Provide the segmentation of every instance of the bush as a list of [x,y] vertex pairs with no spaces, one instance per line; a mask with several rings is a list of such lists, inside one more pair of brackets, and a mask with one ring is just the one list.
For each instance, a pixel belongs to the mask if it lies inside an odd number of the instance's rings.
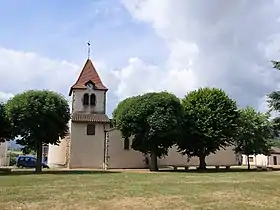
[[15,166],[16,165],[16,161],[19,154],[18,153],[10,152],[9,155],[10,159],[9,166]]

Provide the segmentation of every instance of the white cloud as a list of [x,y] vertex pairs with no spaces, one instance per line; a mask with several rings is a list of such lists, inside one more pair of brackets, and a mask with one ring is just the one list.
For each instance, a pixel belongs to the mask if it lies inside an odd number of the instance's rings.
[[10,93],[14,94],[29,89],[48,89],[57,91],[63,93],[67,93],[71,84],[74,82],[80,69],[77,65],[69,63],[65,61],[56,61],[46,58],[37,55],[33,53],[16,51],[0,48],[0,79],[1,77],[0,90],[3,92]]
[[280,58],[280,28],[279,24],[280,2],[271,0],[263,1],[238,0],[234,1],[215,0],[211,1],[198,0],[194,1],[190,0],[123,0],[123,3],[134,19],[151,24],[158,36],[165,40],[170,50],[170,55],[166,62],[165,69],[160,69],[156,66],[152,66],[138,59],[136,64],[130,61],[127,67],[121,69],[118,75],[122,75],[117,93],[121,97],[151,90],[167,89],[181,95],[191,89],[203,86],[214,86],[223,88],[242,105],[264,106],[263,102],[264,96],[278,86],[280,79],[280,73],[272,70],[270,60]]
[[[47,89],[56,91],[62,93],[68,98],[69,89],[76,81],[84,64],[85,60],[78,65],[64,61],[57,61],[44,57],[38,55],[34,53],[16,51],[8,49],[0,48],[0,76],[1,80],[0,85],[0,101],[6,101],[15,94],[31,89]],[[94,64],[105,84],[112,90],[117,87],[117,81],[115,76],[108,69],[108,68],[104,62],[94,61]],[[111,94],[110,92],[110,97],[115,97]],[[109,108],[113,110],[113,107]]]
[[0,90],[0,102],[5,102],[11,98],[12,96],[13,98],[13,94],[9,93],[1,92]]
[[[157,91],[166,90],[171,91],[178,95],[182,95],[185,94],[185,89],[190,90],[194,85],[195,78],[193,78],[192,72],[185,69],[171,70],[166,72],[161,69],[157,66],[151,65],[144,63],[141,59],[137,58],[131,58],[128,63],[128,65],[119,71],[114,72],[118,80],[118,85],[115,93],[120,99],[124,99],[126,97],[146,92],[153,91]],[[183,79],[188,78],[191,80],[187,82]]]

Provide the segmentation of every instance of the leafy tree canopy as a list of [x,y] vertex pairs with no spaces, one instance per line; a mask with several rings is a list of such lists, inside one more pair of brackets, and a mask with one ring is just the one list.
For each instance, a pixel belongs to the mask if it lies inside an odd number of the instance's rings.
[[[137,129],[138,128],[136,124],[130,124],[126,122],[131,122],[135,120],[134,113],[135,111],[133,110],[136,106],[139,100],[139,97],[141,96],[133,96],[135,97],[130,97],[125,99],[119,103],[115,110],[113,112],[113,123],[117,128],[121,130],[123,137],[126,138],[130,137],[132,135],[133,131],[136,131]],[[136,125],[135,129],[134,127],[131,127],[135,125]]]
[[280,70],[280,61],[272,61],[273,67],[274,68],[278,70]]
[[9,120],[13,127],[13,136],[20,136],[18,143],[26,147],[26,149],[35,150],[37,153],[37,167],[36,171],[41,171],[42,151],[42,144],[59,144],[59,137],[64,137],[68,130],[68,122],[70,119],[70,112],[68,104],[64,97],[56,92],[44,90],[30,90],[19,94],[18,94],[8,101],[6,105],[6,112]]
[[[272,124],[272,128],[274,136],[273,146],[280,147],[280,139],[279,141],[280,133],[280,119],[279,115],[280,107],[280,91],[273,91],[272,93],[268,94],[268,98],[267,102],[270,109],[269,111],[272,112],[276,113],[276,117],[275,117],[271,120]],[[279,70],[280,70],[280,62],[278,62],[274,61],[273,63],[275,68]]]
[[[270,115],[266,113],[262,113],[255,111],[255,109],[251,107],[249,107],[240,110],[240,116],[238,124],[238,130],[236,138],[236,151],[247,155],[247,160],[249,155],[265,154],[268,155],[272,145],[273,141],[273,129],[272,124],[269,120]],[[248,169],[250,169],[249,159],[248,161]]]
[[225,92],[220,89],[214,88],[201,88],[191,92],[186,95],[182,102],[184,110],[184,124],[183,135],[177,143],[180,152],[186,154],[190,157],[195,156],[199,157],[200,161],[200,169],[206,169],[205,157],[212,153],[214,153],[221,148],[225,148],[233,143],[233,139],[236,131],[237,126],[238,112],[236,102],[229,97]]
[[240,116],[238,124],[237,140],[237,144],[236,151],[247,155],[268,154],[271,147],[271,141],[273,138],[272,122],[269,121],[269,114],[265,113],[257,112],[253,107],[249,107],[240,110]]
[[145,154],[151,154],[152,170],[157,170],[156,158],[167,155],[169,149],[175,142],[179,135],[181,130],[182,108],[180,101],[175,95],[165,92],[161,92],[159,93],[149,93],[139,96],[129,98],[121,102],[115,110],[113,115],[117,128],[120,129],[125,138],[132,137],[132,148]]
[[5,111],[5,104],[0,102],[0,143],[10,139],[11,137],[11,126],[6,116]]

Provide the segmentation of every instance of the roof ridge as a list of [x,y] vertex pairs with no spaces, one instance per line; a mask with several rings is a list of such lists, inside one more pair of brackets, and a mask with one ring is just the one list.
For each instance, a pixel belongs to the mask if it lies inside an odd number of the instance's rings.
[[70,96],[74,88],[75,89],[84,89],[88,88],[84,85],[89,81],[92,81],[95,85],[95,89],[107,91],[108,89],[102,82],[102,81],[91,60],[88,58],[83,67],[76,82],[74,84],[70,89],[69,96]]
[[73,86],[76,85],[82,75],[83,72],[85,68],[87,63],[89,60],[88,58],[84,65],[81,72],[80,73],[78,79],[76,81]]

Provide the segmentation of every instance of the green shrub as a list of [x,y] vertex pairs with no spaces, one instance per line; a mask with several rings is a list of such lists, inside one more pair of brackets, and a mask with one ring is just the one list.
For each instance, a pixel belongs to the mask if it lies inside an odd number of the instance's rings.
[[19,154],[17,153],[11,152],[8,154],[10,158],[10,161],[9,166],[13,166],[16,165],[16,160]]

